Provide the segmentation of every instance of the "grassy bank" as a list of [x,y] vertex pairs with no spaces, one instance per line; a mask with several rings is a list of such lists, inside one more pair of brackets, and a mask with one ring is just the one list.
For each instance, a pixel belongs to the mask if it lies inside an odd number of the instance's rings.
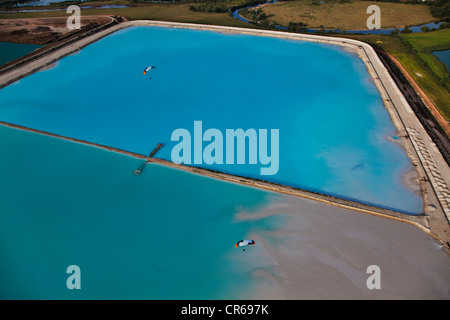
[[449,75],[445,65],[430,53],[437,48],[443,49],[445,48],[450,49],[450,29],[436,31],[425,33],[419,33],[403,35],[399,35],[407,48],[400,51],[391,52],[401,63],[436,106],[449,122],[450,120],[450,90]]
[[425,33],[403,34],[399,36],[410,45],[421,59],[425,61],[432,71],[439,79],[444,80],[446,77],[448,80],[448,73],[446,68],[444,64],[437,59],[432,53],[433,51],[440,50],[446,50],[450,49],[450,29],[440,30],[440,31]]
[[405,68],[446,119],[450,122],[450,99],[449,86],[445,79],[448,75],[444,65],[435,57],[429,53],[422,52],[423,48],[429,48],[438,45],[441,47],[445,44],[449,45],[450,39],[450,29],[445,29],[424,33],[419,33],[404,35],[337,35],[336,36],[351,38],[363,41],[373,45],[378,46],[395,57]]

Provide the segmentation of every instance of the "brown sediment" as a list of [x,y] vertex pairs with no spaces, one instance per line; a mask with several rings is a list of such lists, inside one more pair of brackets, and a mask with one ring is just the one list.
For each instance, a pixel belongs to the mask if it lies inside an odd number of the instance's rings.
[[[437,196],[434,187],[436,176],[427,171],[431,167],[425,164],[420,150],[416,149],[409,136],[409,131],[412,127],[421,138],[421,142],[430,152],[428,159],[433,159],[433,170],[440,172],[438,185],[449,184],[450,171],[439,151],[434,148],[426,131],[421,125],[405,98],[401,93],[375,51],[367,44],[353,39],[337,38],[305,34],[293,34],[285,32],[242,28],[155,21],[130,21],[100,31],[63,46],[59,50],[30,63],[22,68],[15,68],[0,78],[0,88],[11,83],[52,63],[107,35],[124,28],[135,26],[157,26],[206,30],[220,32],[235,33],[315,42],[340,46],[357,52],[365,64],[380,93],[384,103],[401,137],[406,151],[417,171],[423,194],[425,215],[413,216],[352,201],[324,195],[254,179],[226,174],[210,170],[182,165],[178,165],[166,160],[152,158],[150,162],[156,163],[231,182],[315,200],[336,206],[370,214],[386,217],[413,224],[445,243],[450,240],[450,228],[443,205]],[[145,156],[76,139],[53,135],[73,141],[91,145],[141,158]],[[26,130],[47,134],[41,131],[22,127]],[[10,126],[21,127],[2,123]]]
[[[82,27],[78,30],[70,30],[66,28],[65,34],[59,35],[55,35],[55,37],[51,39],[46,39],[51,43],[41,48],[37,49],[25,56],[0,66],[0,75],[10,73],[14,74],[16,70],[27,65],[31,65],[33,62],[51,54],[59,50],[63,49],[76,42],[88,36],[99,32],[117,23],[115,18],[107,16],[95,16],[95,22],[90,22],[86,24],[86,19],[81,22]],[[58,58],[42,64],[37,68],[29,70],[27,73],[22,73],[20,77],[16,78],[17,80],[49,65],[63,57],[62,55]],[[7,19],[5,23],[17,23],[20,27],[22,24],[29,25],[30,23],[23,19]],[[25,43],[29,43],[28,38],[22,39],[19,36],[18,40],[16,37],[14,42]],[[0,81],[1,83],[0,88],[12,83],[14,81]],[[57,23],[66,23],[66,18],[51,18],[62,20]],[[39,19],[34,19],[42,22],[40,17]],[[77,50],[75,50],[70,53],[73,53]],[[8,30],[6,34],[10,33]]]
[[399,212],[392,209],[383,208],[355,201],[315,192],[298,188],[283,185],[258,179],[228,174],[209,169],[194,167],[182,164],[176,164],[167,160],[156,158],[152,158],[148,163],[156,163],[189,172],[206,176],[220,180],[265,190],[278,193],[307,199],[337,207],[367,214],[386,218],[411,224],[420,229],[431,236],[436,240],[444,244],[450,240],[445,233],[440,233],[436,234],[431,231],[429,225],[429,219],[425,214],[411,215]]
[[[75,33],[79,30],[71,30],[67,28],[67,17],[51,17],[49,18],[32,18],[10,19],[0,19],[0,41],[17,43],[38,44],[44,45],[58,41],[62,38]],[[80,22],[82,31],[103,25],[111,21],[111,18],[107,16],[81,16]]]
[[418,196],[422,197],[423,199],[423,195],[424,189],[422,184],[420,181],[417,171],[413,168],[411,168],[403,173],[401,179],[403,184]]
[[[250,233],[248,236],[256,241],[256,246],[247,254],[265,261],[266,268],[253,270],[252,276],[261,279],[261,284],[255,292],[255,299],[396,299],[408,298],[440,299],[449,297],[448,287],[450,272],[448,265],[450,259],[445,247],[433,242],[433,239],[410,225],[368,215],[361,215],[354,211],[341,208],[334,208],[324,204],[299,198],[280,196],[264,208],[254,212],[238,212],[236,216],[237,221],[258,221],[274,217],[284,224],[284,228],[258,230],[256,234]],[[378,265],[381,270],[381,290],[367,290],[366,281],[369,276],[366,271],[369,265]]]

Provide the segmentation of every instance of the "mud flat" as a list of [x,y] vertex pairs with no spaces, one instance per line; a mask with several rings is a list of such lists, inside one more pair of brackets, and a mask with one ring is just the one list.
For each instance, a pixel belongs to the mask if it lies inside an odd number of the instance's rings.
[[[431,237],[410,225],[373,216],[359,214],[355,211],[333,207],[319,202],[293,197],[281,196],[278,200],[256,213],[239,212],[236,216],[236,221],[255,221],[272,218],[284,221],[283,227],[275,231],[259,231],[249,235],[258,245],[263,247],[270,268],[259,268],[252,273],[252,277],[262,280],[262,285],[256,292],[256,299],[421,299],[450,299],[450,257],[443,246],[434,241]],[[367,268],[373,265],[379,266],[380,276],[380,290],[369,290],[366,283],[368,277]]]

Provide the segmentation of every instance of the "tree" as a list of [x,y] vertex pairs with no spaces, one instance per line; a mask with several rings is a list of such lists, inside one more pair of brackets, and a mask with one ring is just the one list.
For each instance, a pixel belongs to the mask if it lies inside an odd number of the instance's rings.
[[412,33],[412,31],[409,26],[407,26],[400,32],[403,33]]

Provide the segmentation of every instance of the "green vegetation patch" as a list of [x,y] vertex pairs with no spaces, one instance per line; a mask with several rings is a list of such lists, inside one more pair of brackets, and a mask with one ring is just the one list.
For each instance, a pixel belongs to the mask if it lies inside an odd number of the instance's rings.
[[[425,54],[418,52],[420,43],[425,48],[429,48],[428,45],[440,45],[449,41],[449,29],[440,30],[424,33],[419,33],[395,35],[367,35],[335,34],[334,37],[344,37],[359,40],[380,48],[394,56],[404,67],[420,87],[431,100],[445,118],[450,122],[450,101],[449,84],[435,73],[433,68],[428,64],[429,61],[422,58]],[[441,72],[445,66],[435,57],[429,52],[430,59],[442,65]],[[415,47],[406,40],[414,39],[412,41],[416,47]],[[448,74],[445,70],[445,75],[448,80]]]
[[283,25],[288,27],[289,22],[297,23],[301,22],[314,28],[318,28],[350,30],[363,30],[367,29],[367,20],[370,15],[366,12],[369,5],[376,5],[380,7],[381,13],[381,28],[389,28],[402,27],[408,25],[418,25],[437,20],[431,15],[430,6],[423,4],[414,4],[372,1],[352,1],[330,0],[317,1],[313,0],[295,0],[293,1],[285,1],[265,6],[264,11],[268,16],[272,16],[274,20]]

